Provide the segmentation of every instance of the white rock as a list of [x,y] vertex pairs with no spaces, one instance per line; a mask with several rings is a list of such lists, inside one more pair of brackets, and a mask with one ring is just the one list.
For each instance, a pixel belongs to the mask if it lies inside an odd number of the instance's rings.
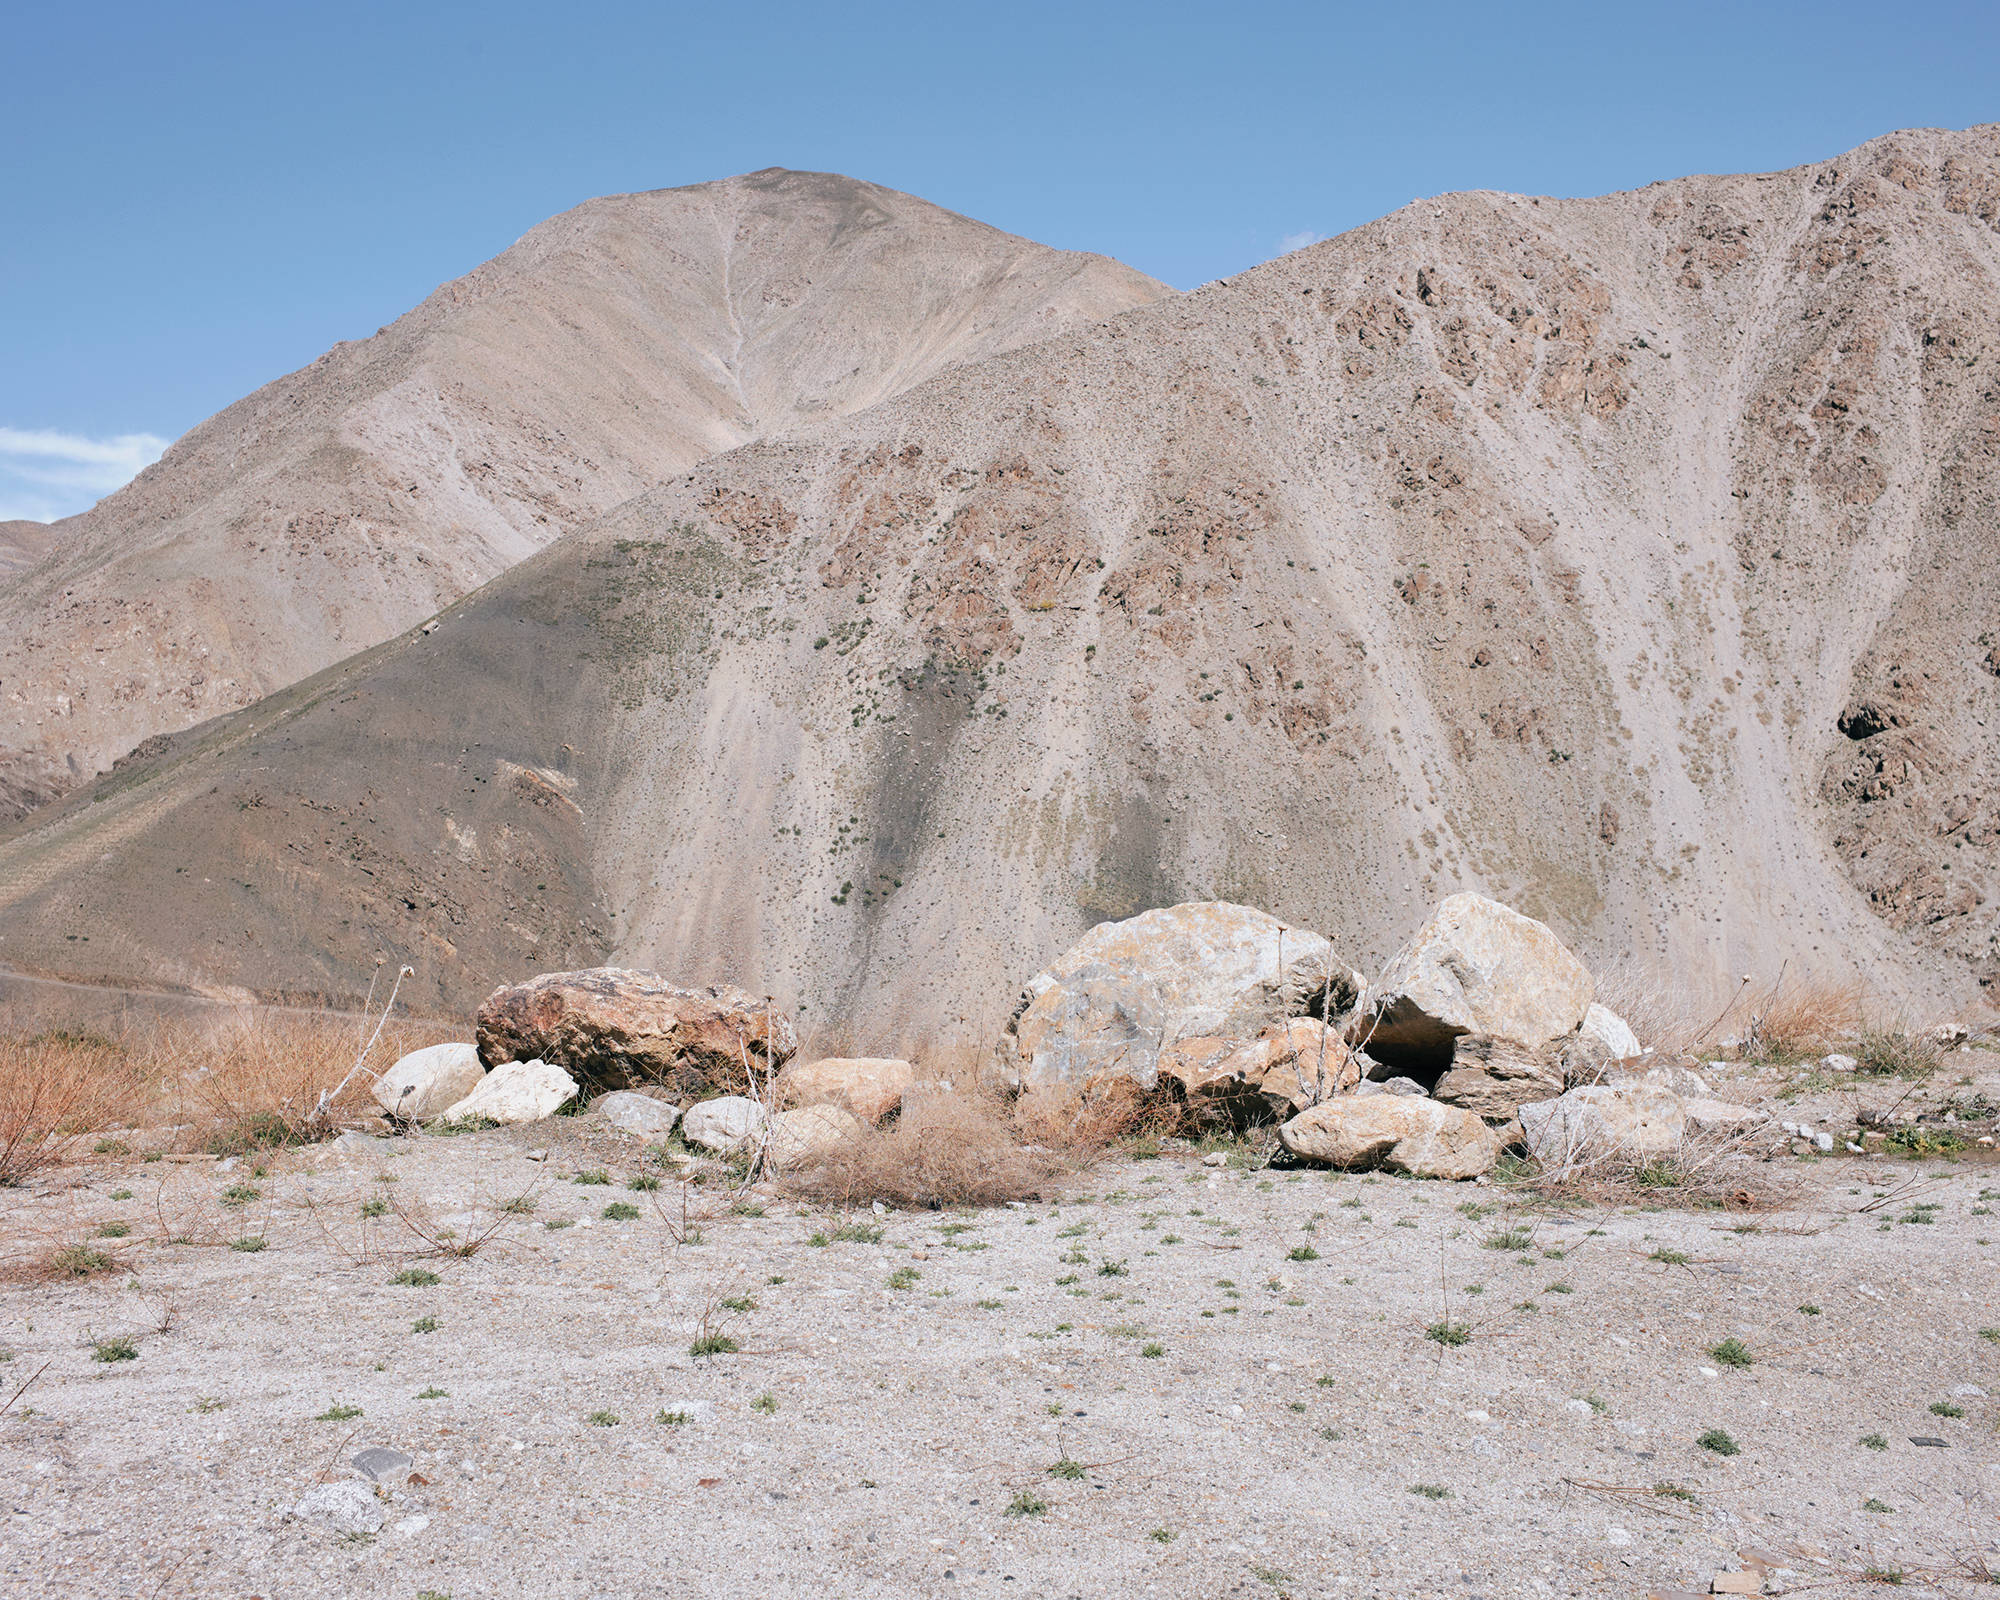
[[697,1103],[684,1112],[681,1121],[682,1137],[688,1142],[719,1153],[732,1153],[759,1136],[768,1115],[757,1101],[741,1096],[724,1096]]
[[456,1122],[482,1119],[503,1125],[539,1121],[552,1115],[579,1092],[577,1083],[561,1068],[540,1060],[508,1062],[490,1072],[472,1093],[442,1112],[442,1120]]
[[427,1122],[475,1091],[486,1075],[475,1044],[454,1042],[432,1046],[405,1054],[375,1083],[372,1094],[385,1113],[402,1121]]
[[1860,1065],[1856,1057],[1842,1053],[1830,1053],[1821,1059],[1820,1065],[1828,1071],[1850,1073],[1857,1071]]
[[1633,1031],[1623,1019],[1602,1004],[1593,1001],[1586,1009],[1580,1029],[1580,1034],[1601,1044],[1614,1061],[1637,1058],[1641,1053],[1640,1043]]
[[387,1509],[368,1485],[352,1479],[333,1483],[319,1484],[308,1490],[292,1511],[294,1516],[319,1521],[344,1534],[377,1534],[387,1520]]
[[602,1115],[610,1126],[622,1132],[646,1139],[663,1138],[671,1132],[681,1115],[679,1109],[671,1104],[634,1091],[621,1090],[602,1095],[591,1108]]
[[1829,1132],[1822,1130],[1811,1134],[1812,1142],[1821,1153],[1832,1153],[1835,1147],[1835,1141],[1833,1135]]

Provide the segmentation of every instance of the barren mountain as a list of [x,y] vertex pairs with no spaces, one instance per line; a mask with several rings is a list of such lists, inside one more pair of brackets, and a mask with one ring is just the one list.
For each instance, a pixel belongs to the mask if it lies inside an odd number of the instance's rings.
[[1371,963],[1443,892],[1476,887],[1547,920],[1596,967],[1658,970],[1674,997],[1733,989],[1737,973],[1872,977],[1919,1012],[2000,973],[1993,897],[2000,888],[2000,128],[1894,134],[1841,158],[1774,175],[1690,178],[1591,201],[1476,193],[1435,200],[1209,288],[949,373],[805,438],[745,446],[633,500],[410,633],[124,767],[0,847],[0,959],[67,972],[355,994],[380,956],[413,963],[418,1002],[463,1006],[499,980],[604,958],[763,989],[804,1008],[809,1048],[995,1035],[1024,978],[1095,920],[1185,898],[1259,903]]
[[[198,426],[125,490],[49,531],[54,552],[0,596],[0,809],[14,815],[100,769],[144,739],[234,709],[411,626],[578,524],[722,449],[871,405],[957,362],[1012,348],[1160,297],[1166,287],[1108,259],[1051,250],[875,185],[778,169],[696,187],[598,199],[553,219],[372,338],[342,345]],[[0,550],[0,572],[27,565],[17,537]]]

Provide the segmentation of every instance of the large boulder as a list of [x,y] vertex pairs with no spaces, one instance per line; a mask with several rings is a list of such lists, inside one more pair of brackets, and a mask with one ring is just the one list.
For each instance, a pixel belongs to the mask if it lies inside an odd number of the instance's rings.
[[797,1041],[791,1020],[765,1000],[728,984],[689,989],[673,985],[654,973],[618,968],[598,968],[544,975],[494,991],[479,1008],[476,1031],[481,1058],[490,1066],[517,1059],[538,1058],[559,1064],[593,1088],[614,1089],[660,1083],[689,1097],[716,1089],[746,1088],[745,1067],[765,1077],[796,1053]]
[[1344,1168],[1381,1168],[1420,1177],[1467,1179],[1486,1173],[1496,1164],[1502,1149],[1501,1139],[1474,1113],[1430,1099],[1396,1094],[1378,1094],[1370,1097],[1339,1097],[1303,1111],[1282,1126],[1279,1140],[1292,1154]]
[[834,1105],[873,1125],[900,1108],[905,1092],[917,1082],[917,1069],[908,1061],[892,1058],[829,1058],[807,1063],[795,1062],[786,1067],[779,1080],[780,1097],[792,1107]]
[[1315,1019],[1296,1018],[1268,1027],[1257,1039],[1247,1042],[1212,1040],[1184,1041],[1161,1052],[1156,1085],[1184,1102],[1197,1121],[1241,1127],[1281,1120],[1355,1086],[1360,1070],[1338,1030]]
[[779,1113],[771,1118],[765,1148],[766,1161],[776,1170],[787,1170],[814,1164],[866,1130],[867,1124],[859,1117],[837,1105],[821,1103]]
[[502,1124],[517,1124],[541,1120],[552,1115],[578,1093],[578,1085],[562,1068],[540,1060],[506,1062],[484,1077],[470,1094],[444,1110],[440,1120],[454,1123],[481,1120]]
[[1122,921],[1098,924],[1056,962],[1030,980],[1010,1027],[1019,1049],[1018,1077],[1024,1086],[1078,1085],[1112,1070],[1153,1088],[1162,1047],[1178,1039],[1205,1037],[1251,1039],[1271,1024],[1295,1015],[1334,1019],[1350,1009],[1360,990],[1361,977],[1337,959],[1329,941],[1317,933],[1287,926],[1264,911],[1225,902],[1199,902],[1152,910]]
[[1450,1062],[1454,1040],[1473,1033],[1532,1052],[1577,1030],[1593,997],[1593,981],[1581,963],[1545,925],[1480,895],[1461,892],[1444,900],[1369,986],[1350,1029],[1350,1038],[1378,1061],[1433,1077]]
[[372,1094],[387,1116],[406,1122],[429,1121],[472,1092],[486,1075],[475,1044],[454,1042],[424,1048],[402,1055],[375,1083]]
[[684,1141],[723,1154],[735,1153],[759,1139],[769,1118],[764,1108],[758,1101],[742,1096],[721,1096],[690,1107],[683,1114],[680,1126]]
[[601,1096],[593,1102],[591,1109],[602,1116],[609,1125],[621,1132],[643,1139],[664,1139],[673,1129],[680,1117],[680,1110],[671,1103],[634,1091],[618,1090]]

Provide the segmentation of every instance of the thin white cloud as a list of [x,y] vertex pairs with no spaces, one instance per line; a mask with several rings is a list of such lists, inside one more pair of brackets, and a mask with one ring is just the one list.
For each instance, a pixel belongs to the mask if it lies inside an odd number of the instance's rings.
[[1291,253],[1322,241],[1326,236],[1315,230],[1302,230],[1281,236],[1279,255]]
[[22,429],[0,426],[0,520],[52,521],[87,509],[99,499],[119,488],[162,455],[170,441],[146,432],[96,438],[50,429]]

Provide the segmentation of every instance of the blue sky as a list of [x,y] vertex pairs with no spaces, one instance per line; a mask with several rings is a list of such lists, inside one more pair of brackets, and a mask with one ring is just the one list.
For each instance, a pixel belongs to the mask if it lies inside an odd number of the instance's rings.
[[72,3],[16,6],[2,34],[8,153],[0,169],[0,518],[80,510],[198,420],[343,339],[366,335],[548,216],[595,194],[684,184],[771,165],[836,170],[890,185],[1050,244],[1109,253],[1186,288],[1434,193],[1466,187],[1586,195],[1700,171],[1769,170],[1832,155],[1890,129],[2000,120],[2000,6],[1981,4],[1494,5],[1176,4],[847,5],[425,4]]

